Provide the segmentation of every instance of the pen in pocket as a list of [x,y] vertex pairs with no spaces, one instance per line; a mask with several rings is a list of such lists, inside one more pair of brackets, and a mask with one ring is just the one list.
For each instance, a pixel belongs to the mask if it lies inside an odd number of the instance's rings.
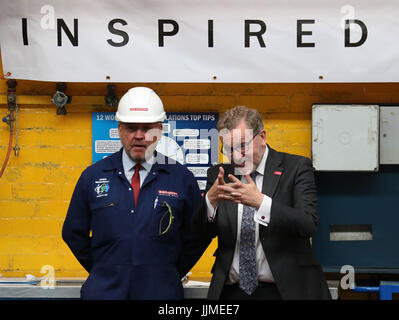
[[158,208],[157,207],[158,201],[158,195],[155,199],[154,204],[154,209]]

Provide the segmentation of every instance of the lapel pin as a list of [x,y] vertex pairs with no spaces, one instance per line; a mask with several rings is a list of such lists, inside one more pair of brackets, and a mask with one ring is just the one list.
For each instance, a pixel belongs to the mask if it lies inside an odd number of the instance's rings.
[[282,171],[274,171],[274,173],[272,174],[276,175],[280,175],[281,176],[282,175]]

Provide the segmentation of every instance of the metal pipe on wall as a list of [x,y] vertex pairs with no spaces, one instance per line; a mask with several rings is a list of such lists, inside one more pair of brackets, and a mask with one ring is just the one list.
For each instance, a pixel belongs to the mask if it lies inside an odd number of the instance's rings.
[[[11,152],[13,148],[12,146],[13,142],[14,132],[14,122],[16,121],[17,103],[16,91],[17,81],[15,80],[7,80],[8,91],[7,96],[7,101],[9,112],[7,116],[2,119],[6,124],[10,126],[10,131],[9,142],[5,159],[0,170],[0,178],[1,178],[5,170],[8,163]],[[18,155],[19,148],[16,144],[15,149],[15,154]]]

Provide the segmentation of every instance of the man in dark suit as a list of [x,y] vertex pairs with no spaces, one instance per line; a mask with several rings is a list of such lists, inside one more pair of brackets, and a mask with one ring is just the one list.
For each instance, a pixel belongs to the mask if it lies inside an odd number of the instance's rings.
[[213,166],[208,170],[207,179],[206,194],[193,218],[193,231],[207,241],[217,235],[219,248],[215,251],[216,260],[212,270],[213,275],[208,294],[208,299],[331,299],[330,293],[320,265],[312,251],[310,239],[317,229],[318,218],[317,203],[317,193],[311,161],[304,157],[275,151],[267,145],[265,132],[260,114],[255,110],[244,107],[237,107],[224,113],[218,123],[223,154],[228,158],[229,163]]

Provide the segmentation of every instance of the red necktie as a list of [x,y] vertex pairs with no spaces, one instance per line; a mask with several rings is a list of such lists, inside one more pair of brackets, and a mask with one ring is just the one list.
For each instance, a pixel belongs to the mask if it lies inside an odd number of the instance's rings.
[[134,167],[135,171],[131,181],[131,184],[133,188],[134,193],[135,207],[137,206],[137,201],[140,190],[140,179],[139,172],[142,167],[140,164],[136,164]]

